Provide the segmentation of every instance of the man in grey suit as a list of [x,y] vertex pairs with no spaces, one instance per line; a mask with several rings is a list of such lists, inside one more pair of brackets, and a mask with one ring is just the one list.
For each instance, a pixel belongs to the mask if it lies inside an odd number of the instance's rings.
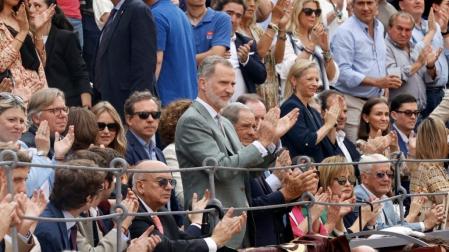
[[[232,123],[219,115],[219,111],[226,106],[234,92],[235,74],[232,65],[224,58],[217,56],[209,56],[203,61],[198,70],[198,97],[178,121],[175,138],[176,152],[179,164],[181,168],[195,167],[202,166],[205,159],[212,158],[217,161],[218,166],[227,167],[240,167],[244,168],[261,167],[274,159],[276,147],[274,143],[278,140],[276,127],[279,116],[279,110],[275,109],[267,116],[270,120],[264,120],[258,131],[259,139],[244,147],[240,142]],[[250,169],[246,172],[225,170],[221,169],[215,172],[215,195],[222,203],[224,207],[248,207],[247,193],[249,189],[244,185],[248,178]],[[189,200],[194,192],[204,192],[206,188],[210,188],[208,174],[206,170],[182,173],[182,181],[186,188],[185,193],[185,199]],[[239,236],[226,245],[233,248],[240,248],[246,230],[242,230]],[[190,206],[190,202],[186,201],[184,206]]]

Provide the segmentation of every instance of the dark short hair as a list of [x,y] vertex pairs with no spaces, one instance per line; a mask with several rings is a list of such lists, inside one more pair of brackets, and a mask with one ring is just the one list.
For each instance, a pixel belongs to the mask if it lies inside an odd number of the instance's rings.
[[224,6],[230,3],[235,3],[243,6],[245,12],[247,8],[246,2],[243,0],[217,0],[214,5],[215,6],[211,6],[216,10],[219,11],[223,11]]
[[141,101],[149,100],[153,100],[156,104],[158,106],[158,110],[160,110],[161,106],[159,101],[155,96],[154,97],[150,91],[136,91],[128,97],[129,98],[125,101],[124,108],[125,115],[133,116],[134,112],[134,104]]
[[[90,145],[95,143],[98,132],[99,131],[97,123],[95,114],[89,110],[85,108],[75,107],[71,107],[69,111],[68,117],[68,121],[67,125],[74,125],[75,138],[74,142],[72,146],[72,150],[74,151],[82,149],[87,149]],[[66,134],[69,128],[68,126],[64,134]]]
[[[104,168],[119,168],[117,167],[111,167],[111,161],[116,158],[122,158],[123,160],[124,156],[121,153],[116,150],[112,148],[104,148],[96,146],[92,146],[88,150],[102,157],[105,161]],[[107,172],[106,175],[106,180],[111,183],[113,179],[113,173],[111,172]]]
[[391,102],[390,107],[390,111],[398,111],[402,104],[407,103],[417,103],[417,101],[415,97],[409,94],[401,94],[392,99]]
[[343,97],[343,95],[337,91],[330,89],[328,90],[326,90],[320,93],[319,98],[318,96],[320,103],[322,112],[323,111],[325,111],[328,107],[327,101],[329,97],[330,97],[334,95],[341,96]]
[[[96,196],[103,188],[103,183],[105,179],[105,174],[102,172],[92,170],[80,169],[72,169],[58,168],[55,173],[55,179],[53,189],[50,196],[50,200],[54,205],[54,206],[60,210],[70,210],[79,209],[85,205],[87,197],[91,196],[92,197]],[[66,163],[66,165],[93,167],[98,167],[92,160],[79,159],[77,160],[72,160]]]

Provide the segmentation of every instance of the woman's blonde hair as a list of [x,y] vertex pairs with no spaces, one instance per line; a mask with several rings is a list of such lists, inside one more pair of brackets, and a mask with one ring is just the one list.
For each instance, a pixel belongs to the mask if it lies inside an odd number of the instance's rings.
[[[110,103],[106,101],[104,101],[97,103],[92,109],[92,111],[95,115],[97,119],[102,113],[107,112],[113,119],[118,126],[117,133],[115,138],[109,147],[113,148],[114,149],[120,153],[121,155],[125,155],[127,143],[125,135],[125,132],[122,121],[118,113],[115,109]],[[109,146],[104,146],[107,147]]]
[[293,78],[300,78],[304,73],[307,70],[314,67],[318,69],[318,65],[314,62],[310,60],[303,59],[299,59],[295,61],[295,62],[291,67],[288,74],[285,86],[284,95],[287,98],[294,94],[294,93],[297,88],[292,86],[294,85],[291,80]]
[[[295,0],[293,3],[293,9],[290,18],[290,20],[287,26],[287,30],[292,33],[295,34],[297,33],[297,30],[300,26],[299,20],[299,16],[301,13],[306,3],[313,2],[317,4],[317,8],[320,8],[320,4],[318,0]],[[317,18],[317,22],[320,22],[321,18],[321,16]]]
[[341,174],[348,173],[351,175],[349,176],[355,176],[354,166],[350,165],[336,165],[333,163],[341,163],[348,162],[344,156],[332,156],[325,159],[320,163],[325,164],[329,164],[327,165],[321,166],[319,167],[320,177],[319,179],[320,185],[325,190],[332,185],[333,180],[339,175]]
[[418,129],[416,143],[416,159],[437,159],[446,158],[448,151],[448,141],[446,128],[444,123],[441,119],[429,117],[423,121],[420,125]]

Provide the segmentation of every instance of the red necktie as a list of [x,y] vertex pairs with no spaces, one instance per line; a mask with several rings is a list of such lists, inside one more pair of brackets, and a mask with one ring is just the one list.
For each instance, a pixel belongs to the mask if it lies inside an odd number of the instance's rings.
[[164,234],[163,227],[161,222],[158,216],[155,215],[153,216],[152,217],[153,222],[158,230],[161,234]]

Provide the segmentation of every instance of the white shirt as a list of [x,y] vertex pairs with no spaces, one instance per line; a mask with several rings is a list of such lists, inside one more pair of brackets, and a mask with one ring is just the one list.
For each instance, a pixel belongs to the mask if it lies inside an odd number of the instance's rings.
[[336,138],[337,144],[340,149],[348,162],[353,162],[353,161],[349,152],[346,146],[345,147],[344,140],[346,135],[344,131],[340,130],[339,129],[336,133]]
[[[235,71],[236,80],[236,84],[234,88],[235,88],[233,96],[231,97],[231,101],[235,102],[240,95],[247,93],[247,88],[241,71],[240,68],[236,45],[235,44],[236,35],[235,34],[231,37],[230,48],[231,57],[228,59],[232,65]],[[249,59],[249,54],[246,62],[242,65],[246,65]]]
[[[71,228],[75,225],[76,225],[76,222],[66,222],[66,227],[68,235],[68,240],[70,241]],[[62,211],[64,218],[75,218],[74,216],[67,211]]]

